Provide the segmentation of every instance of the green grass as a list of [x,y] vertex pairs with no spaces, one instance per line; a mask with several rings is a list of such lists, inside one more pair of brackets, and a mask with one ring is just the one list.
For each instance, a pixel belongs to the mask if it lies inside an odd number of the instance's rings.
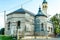
[[10,36],[0,35],[0,40],[12,40],[14,39]]

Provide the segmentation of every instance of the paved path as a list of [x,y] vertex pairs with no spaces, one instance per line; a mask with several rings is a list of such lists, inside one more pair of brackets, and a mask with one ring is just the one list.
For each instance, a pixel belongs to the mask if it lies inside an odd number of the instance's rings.
[[35,39],[35,37],[32,37],[27,36],[21,39],[22,40],[56,40],[60,40],[60,38],[56,38],[48,37],[43,37],[39,36],[41,37],[36,37],[37,38]]
[[25,40],[60,40],[60,38],[50,38],[48,39],[22,39]]

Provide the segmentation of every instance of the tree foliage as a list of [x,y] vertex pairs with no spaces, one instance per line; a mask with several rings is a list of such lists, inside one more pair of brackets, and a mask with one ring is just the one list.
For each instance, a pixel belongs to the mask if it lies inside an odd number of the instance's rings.
[[52,21],[54,27],[54,31],[55,35],[60,34],[59,22],[59,19],[55,16],[53,16],[53,18],[52,16],[50,20]]
[[0,33],[2,35],[4,35],[5,28],[1,28]]

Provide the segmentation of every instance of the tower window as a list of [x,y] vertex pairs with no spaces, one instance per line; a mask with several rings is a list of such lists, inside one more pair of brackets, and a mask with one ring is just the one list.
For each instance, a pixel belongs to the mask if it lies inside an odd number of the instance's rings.
[[17,24],[17,28],[20,28],[20,23],[22,22],[18,21]]
[[46,8],[48,6],[43,6],[43,8]]
[[44,9],[44,6],[43,7]]
[[41,31],[44,31],[43,22],[41,25]]
[[46,5],[45,8],[47,7]]
[[8,30],[10,30],[10,22],[8,22]]

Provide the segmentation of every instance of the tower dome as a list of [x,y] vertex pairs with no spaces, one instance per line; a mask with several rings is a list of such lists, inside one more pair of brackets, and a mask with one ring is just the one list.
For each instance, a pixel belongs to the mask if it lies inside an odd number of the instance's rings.
[[43,0],[43,3],[47,3],[47,1],[45,0]]
[[43,11],[42,13],[40,6],[38,12],[36,16],[43,16],[47,17],[44,13],[43,15]]
[[47,15],[48,4],[46,0],[43,0],[42,5],[42,10],[45,15]]

